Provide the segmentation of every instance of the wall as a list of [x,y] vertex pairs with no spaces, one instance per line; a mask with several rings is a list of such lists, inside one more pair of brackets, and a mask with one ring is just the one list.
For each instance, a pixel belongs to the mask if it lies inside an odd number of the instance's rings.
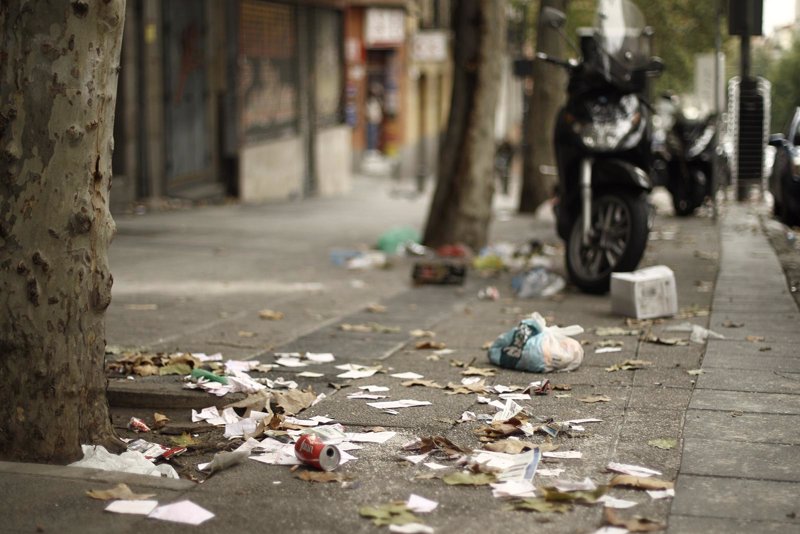
[[302,139],[296,136],[288,138],[245,146],[241,151],[239,186],[241,202],[254,203],[270,200],[283,200],[303,196],[303,178],[305,171],[305,160]]
[[322,196],[335,195],[350,192],[352,185],[351,175],[352,151],[352,132],[349,126],[343,125],[319,130],[316,135],[317,181],[317,193]]

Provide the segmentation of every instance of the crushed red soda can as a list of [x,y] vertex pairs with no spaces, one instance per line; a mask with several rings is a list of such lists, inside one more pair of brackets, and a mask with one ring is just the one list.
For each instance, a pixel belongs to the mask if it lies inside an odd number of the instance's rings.
[[464,283],[466,272],[466,266],[460,263],[445,261],[425,261],[415,263],[412,273],[412,278],[415,284],[419,285],[423,284],[460,285]]
[[128,423],[128,429],[137,432],[149,432],[152,430],[140,419],[135,417],[131,417],[130,421]]
[[304,463],[311,466],[324,471],[331,471],[337,468],[341,459],[341,455],[337,447],[323,443],[320,437],[313,434],[303,434],[297,440],[295,444],[295,453],[298,459]]
[[490,300],[495,301],[500,298],[499,290],[494,286],[487,286],[479,291],[478,298],[482,300]]

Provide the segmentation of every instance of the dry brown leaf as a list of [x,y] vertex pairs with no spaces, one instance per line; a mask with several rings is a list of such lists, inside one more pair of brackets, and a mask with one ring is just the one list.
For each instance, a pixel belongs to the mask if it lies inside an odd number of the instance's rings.
[[250,331],[241,330],[237,332],[239,337],[252,338],[258,335],[254,332]]
[[251,411],[270,412],[269,404],[272,397],[272,393],[265,390],[249,395],[244,399],[240,401],[226,405],[224,408],[244,409],[244,417],[249,417]]
[[282,408],[285,414],[290,415],[295,415],[307,408],[315,401],[316,395],[310,387],[306,390],[294,389],[285,391],[273,392],[273,401],[276,406]]
[[443,436],[430,436],[419,438],[415,441],[403,446],[403,450],[417,452],[421,454],[429,452],[434,450],[438,450],[443,452],[450,456],[458,456],[472,452],[471,449],[462,448]]
[[416,343],[415,348],[419,350],[427,349],[440,350],[446,348],[446,344],[443,342],[439,342],[432,340],[424,340]]
[[466,376],[481,376],[488,377],[495,376],[498,371],[494,368],[481,368],[469,366],[461,372],[461,375]]
[[560,391],[571,391],[573,387],[569,384],[554,384],[553,386],[553,390]]
[[607,524],[618,527],[624,528],[631,532],[650,532],[662,530],[666,528],[665,524],[646,518],[636,516],[629,519],[622,519],[613,508],[607,507],[604,510],[604,518]]
[[448,383],[446,389],[452,390],[447,393],[449,394],[471,394],[475,393],[480,394],[487,394],[488,392],[486,388],[485,381],[483,379],[478,382],[466,385],[459,383]]
[[349,479],[348,477],[342,473],[338,473],[329,471],[317,471],[305,470],[295,474],[295,477],[305,481],[322,483],[333,482],[343,482]]
[[632,360],[628,359],[621,363],[618,363],[604,369],[608,372],[613,372],[621,370],[633,370],[642,369],[651,365],[652,365],[652,361],[640,360]]
[[451,359],[450,362],[450,366],[453,367],[457,367],[462,368],[467,367],[467,363],[460,360],[455,359]]
[[540,448],[543,452],[547,446],[548,450],[552,450],[552,445],[544,444],[538,444],[527,441],[506,439],[484,444],[484,449],[494,452],[500,452],[510,454],[518,454],[524,451]]
[[156,495],[154,494],[135,494],[125,483],[120,483],[112,488],[104,490],[90,490],[86,492],[86,495],[94,499],[101,500],[114,500],[118,499],[131,500],[146,500]]
[[400,332],[400,328],[388,326],[373,322],[369,323],[355,324],[344,323],[338,326],[340,330],[349,332],[368,333],[395,333]]
[[765,340],[765,336],[749,335],[745,337],[746,341],[753,342],[764,342]]
[[446,387],[439,384],[432,380],[413,379],[402,382],[401,381],[401,385],[407,387],[420,386],[434,388],[439,389],[443,389]]
[[379,304],[371,304],[366,307],[366,311],[370,312],[371,313],[385,313],[387,310],[386,306]]
[[612,400],[608,396],[597,394],[593,394],[595,395],[591,395],[578,399],[578,400],[585,403],[590,403],[609,402]]
[[267,309],[263,310],[259,311],[259,317],[264,320],[281,320],[285,317],[283,312]]
[[656,478],[650,477],[638,477],[630,475],[621,474],[613,477],[609,484],[611,486],[620,486],[646,490],[661,490],[674,488],[674,483]]
[[417,329],[409,331],[411,332],[408,333],[413,337],[417,338],[428,337],[432,338],[436,336],[435,332],[427,330]]
[[163,428],[165,426],[171,421],[166,415],[156,412],[154,414],[154,428],[157,429]]

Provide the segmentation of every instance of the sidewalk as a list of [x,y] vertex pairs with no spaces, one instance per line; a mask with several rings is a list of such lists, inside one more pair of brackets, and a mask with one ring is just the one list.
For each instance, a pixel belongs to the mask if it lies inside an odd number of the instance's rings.
[[[556,324],[581,324],[586,330],[585,363],[574,373],[543,376],[499,369],[486,384],[522,385],[545,377],[573,388],[524,402],[540,416],[563,420],[594,417],[603,422],[586,424],[586,435],[554,439],[560,451],[580,451],[582,459],[547,459],[541,468],[564,468],[562,478],[608,482],[605,466],[612,460],[660,470],[664,480],[676,481],[675,500],[652,500],[643,492],[614,488],[609,494],[639,503],[620,516],[640,515],[669,524],[669,532],[785,532],[798,528],[797,512],[800,403],[798,358],[791,350],[799,317],[778,264],[755,218],[741,207],[726,207],[720,228],[707,217],[681,219],[660,215],[642,266],[667,263],[675,272],[683,316],[653,325],[652,334],[675,338],[666,328],[687,320],[726,335],[705,345],[668,346],[638,341],[636,336],[613,336],[623,344],[621,353],[595,354],[597,326],[625,326],[625,319],[611,314],[608,297],[586,296],[568,288],[558,299],[511,299],[509,274],[484,280],[471,271],[465,287],[410,287],[411,259],[396,259],[392,269],[354,272],[332,264],[328,256],[333,249],[373,244],[378,234],[395,225],[423,226],[428,200],[403,190],[391,195],[389,183],[361,178],[348,197],[252,207],[228,206],[150,214],[117,220],[119,233],[111,248],[111,266],[115,276],[114,300],[107,314],[108,345],[171,351],[223,352],[227,358],[272,362],[276,351],[333,352],[338,363],[382,364],[390,373],[412,371],[443,385],[463,379],[451,358],[490,368],[483,345],[535,310]],[[125,480],[135,492],[154,493],[161,504],[188,498],[217,515],[196,529],[203,532],[389,532],[358,516],[359,507],[407,499],[412,492],[441,503],[435,511],[418,517],[437,532],[516,532],[590,533],[603,526],[602,506],[578,506],[566,514],[509,511],[486,487],[449,486],[439,479],[419,478],[432,471],[396,458],[403,444],[417,437],[442,435],[462,446],[478,449],[477,422],[456,423],[463,411],[492,412],[472,395],[452,395],[427,387],[406,388],[387,373],[356,381],[339,380],[331,363],[313,368],[325,375],[320,378],[297,378],[298,370],[271,371],[269,377],[286,376],[328,398],[302,413],[302,417],[327,414],[354,432],[380,426],[399,434],[386,443],[351,452],[359,458],[336,470],[352,478],[347,484],[315,484],[296,479],[287,467],[247,461],[200,484],[53,466],[0,463],[0,509],[8,532],[186,532],[192,527],[102,512],[106,504],[83,494]],[[513,215],[513,201],[500,198],[491,240],[557,242],[551,222]],[[365,383],[390,387],[391,400],[410,398],[433,403],[390,415],[345,396]],[[154,407],[140,408],[143,397],[134,391],[115,397],[114,424],[123,429],[132,409],[150,418]],[[410,329],[429,329],[455,353],[433,359],[430,351],[416,350]],[[397,334],[341,332],[338,325],[370,322],[399,327]],[[653,365],[640,370],[609,372],[605,368],[628,359],[652,360]],[[503,298],[495,302],[477,300],[479,288],[497,285]],[[285,312],[283,321],[261,321],[257,311],[267,308]],[[676,439],[676,448],[660,449],[647,443],[659,439]],[[215,401],[206,395],[188,391],[200,408]],[[386,313],[372,314],[363,310],[372,302],[386,306]],[[603,394],[610,402],[582,403],[581,397]],[[330,386],[331,381],[352,384],[341,391]],[[747,335],[765,336],[764,342],[745,341]],[[172,411],[187,418],[188,405]],[[120,407],[119,398],[127,398],[132,406]],[[686,372],[700,368],[705,372],[697,377]],[[537,487],[551,480],[536,476]],[[558,255],[555,270],[564,272]],[[546,442],[540,433],[531,440]]]

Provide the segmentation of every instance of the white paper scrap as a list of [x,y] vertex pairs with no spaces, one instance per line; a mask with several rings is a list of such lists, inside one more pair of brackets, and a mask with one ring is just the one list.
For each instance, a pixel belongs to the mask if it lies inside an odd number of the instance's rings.
[[388,398],[388,395],[376,394],[370,393],[358,392],[351,394],[347,395],[347,398],[353,400],[376,400]]
[[637,505],[637,502],[616,498],[609,495],[603,495],[597,501],[603,503],[605,507],[619,509],[625,509],[630,508]]
[[147,515],[151,513],[158,505],[158,501],[154,500],[114,500],[104,509],[109,512],[124,514]]
[[477,420],[477,416],[474,412],[468,411],[464,411],[461,416],[460,420],[458,421],[462,422],[466,422],[473,421]]
[[607,470],[637,477],[646,478],[655,475],[660,475],[663,474],[659,471],[645,467],[628,464],[624,464],[615,462],[612,462],[607,465]]
[[669,498],[675,497],[675,489],[671,488],[663,490],[647,490],[647,494],[654,500]]
[[578,459],[582,458],[582,453],[579,451],[552,451],[548,452],[544,452],[543,457],[562,459]]
[[214,517],[213,513],[188,500],[184,500],[170,504],[159,506],[152,511],[148,516],[150,518],[174,522],[194,525],[198,525]]
[[390,376],[401,379],[408,380],[422,379],[424,376],[417,373],[411,372],[406,372],[402,373],[395,373],[390,375]]
[[609,526],[605,526],[593,532],[592,534],[627,534],[630,532],[628,529],[619,527]]
[[517,388],[508,387],[510,386],[498,385],[493,385],[495,386],[491,386],[491,389],[495,391],[494,392],[498,394],[507,393],[514,391]]
[[557,477],[561,475],[565,470],[564,468],[538,468],[536,474],[545,477]]
[[586,477],[583,481],[567,480],[555,480],[552,484],[555,488],[562,492],[583,491],[593,491],[597,489],[597,486],[590,478]]
[[267,386],[256,381],[245,372],[233,370],[227,377],[232,393],[240,392],[250,394],[266,389]]
[[218,409],[214,405],[203,409],[199,412],[193,409],[191,411],[192,422],[208,421],[210,419],[219,418],[220,416]]
[[503,407],[503,409],[496,414],[493,418],[493,422],[499,422],[506,421],[510,419],[522,411],[522,407],[517,403],[514,400],[508,399]]
[[579,425],[587,423],[596,423],[603,422],[603,420],[602,419],[594,418],[585,418],[583,419],[577,419],[565,421],[564,423],[570,424],[574,424]]
[[254,418],[247,418],[233,423],[229,423],[225,425],[224,437],[228,439],[233,439],[242,437],[246,434],[254,434],[258,423]]
[[537,448],[520,454],[510,454],[487,451],[481,451],[470,459],[473,462],[483,466],[497,473],[497,478],[500,482],[511,480],[524,480],[531,481],[536,471],[541,455],[541,450]]
[[256,360],[243,361],[241,360],[229,360],[224,363],[226,371],[227,372],[237,371],[246,372],[250,371],[260,365],[260,362]]
[[493,497],[498,498],[520,498],[535,497],[536,495],[534,485],[529,481],[515,481],[515,480],[491,484]]
[[621,347],[601,347],[596,349],[595,350],[595,354],[614,353],[623,351]]
[[375,432],[353,433],[346,433],[347,439],[349,441],[361,443],[377,443],[382,444],[393,438],[397,433],[393,431],[385,431],[381,432]]
[[332,353],[314,353],[306,352],[305,357],[306,359],[315,363],[329,363],[334,361],[336,359]]
[[349,379],[356,379],[367,378],[372,376],[377,373],[377,369],[365,369],[361,370],[351,370],[337,375],[338,378]]
[[414,513],[430,513],[438,506],[438,502],[431,500],[415,494],[411,494],[406,503],[407,508]]
[[390,388],[385,386],[371,385],[366,385],[362,386],[358,386],[358,389],[365,390],[371,393],[386,392],[390,390]]
[[336,445],[339,450],[342,451],[360,450],[364,448],[363,447],[355,443],[349,442],[342,442]]
[[296,367],[306,367],[308,364],[302,361],[296,357],[281,357],[275,361],[275,363],[282,366],[291,368]]
[[217,361],[222,361],[224,356],[220,353],[216,353],[212,355],[207,355],[204,353],[191,353],[193,357],[197,359],[202,362]]
[[461,379],[461,384],[466,386],[470,385],[475,384],[483,380],[483,378],[479,376],[471,376],[469,377],[465,377]]
[[389,532],[397,534],[434,534],[435,530],[431,527],[420,523],[407,523],[403,525],[399,525],[393,524],[389,525]]
[[440,470],[447,469],[450,467],[445,465],[444,465],[434,462],[426,462],[422,464],[432,470]]
[[298,377],[311,378],[316,378],[323,377],[324,373],[313,372],[309,371],[304,371],[302,372],[297,374]]
[[531,400],[531,395],[524,393],[501,393],[498,398],[505,400]]
[[407,461],[415,465],[420,463],[428,457],[428,453],[423,453],[423,454],[407,456],[398,455],[398,458],[402,460]]
[[396,401],[372,402],[366,404],[370,406],[379,409],[391,409],[415,407],[420,406],[431,405],[432,403],[428,401],[421,401],[409,399],[405,399]]
[[501,411],[505,409],[506,405],[506,404],[499,400],[493,400],[487,403],[489,404],[489,405],[494,407],[498,410]]
[[480,404],[489,404],[491,403],[491,399],[487,397],[483,396],[477,396],[476,401]]

